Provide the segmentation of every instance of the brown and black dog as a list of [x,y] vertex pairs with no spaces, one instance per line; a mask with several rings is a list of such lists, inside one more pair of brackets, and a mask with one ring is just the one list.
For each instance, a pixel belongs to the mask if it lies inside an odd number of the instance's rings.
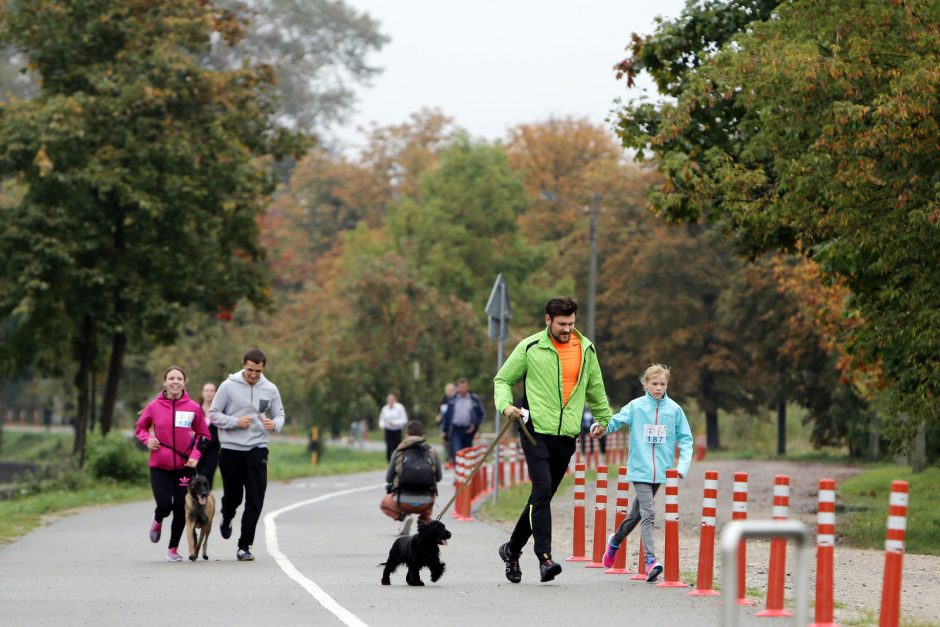
[[196,561],[201,545],[203,559],[208,560],[207,551],[207,538],[211,529],[216,504],[215,497],[211,492],[208,480],[205,476],[197,473],[191,478],[185,501],[185,510],[186,530],[189,552],[189,560]]

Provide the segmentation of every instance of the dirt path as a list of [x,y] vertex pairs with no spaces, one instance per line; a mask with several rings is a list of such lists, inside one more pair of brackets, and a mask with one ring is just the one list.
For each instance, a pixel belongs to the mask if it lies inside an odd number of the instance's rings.
[[[775,474],[789,475],[791,485],[790,516],[806,523],[815,534],[818,480],[825,477],[835,479],[839,483],[859,472],[858,468],[825,464],[785,462],[705,461],[693,464],[689,477],[680,482],[680,570],[688,583],[694,584],[697,562],[703,483],[705,470],[717,470],[719,474],[718,529],[731,519],[731,495],[734,472],[749,472],[748,516],[752,519],[772,518],[772,493]],[[877,623],[881,594],[884,555],[882,551],[855,549],[843,545],[839,536],[837,514],[837,541],[835,555],[835,620],[840,623],[867,624],[871,618]],[[940,556],[905,555],[902,597],[902,619],[920,624],[940,625]],[[570,492],[557,495],[553,503],[553,535],[556,555],[566,557],[572,553],[573,501]],[[750,541],[747,548],[747,586],[766,594],[770,542]],[[587,487],[587,555],[592,552],[594,485]],[[609,479],[608,506],[608,531],[612,531],[616,490],[615,470]],[[663,542],[664,495],[661,490],[657,497],[657,543]],[[637,563],[638,539],[635,532],[628,538],[628,563],[634,571]],[[794,562],[792,551],[788,551],[787,599],[792,598],[791,569]],[[715,583],[719,585],[722,580],[720,560],[716,549]],[[810,572],[811,597],[815,588],[815,572]],[[662,557],[663,547],[658,543],[658,554]],[[508,529],[512,529],[512,523],[500,523]]]

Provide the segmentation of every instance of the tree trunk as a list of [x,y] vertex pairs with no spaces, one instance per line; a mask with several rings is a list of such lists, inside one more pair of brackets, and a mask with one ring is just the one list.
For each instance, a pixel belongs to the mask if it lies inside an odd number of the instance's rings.
[[869,423],[869,432],[868,451],[867,456],[869,461],[877,461],[880,457],[880,439],[878,419],[876,412],[871,412]]
[[926,468],[926,422],[921,420],[918,426],[914,441],[912,459],[912,470],[914,474],[922,473]]
[[112,347],[100,416],[100,427],[102,435],[107,435],[113,426],[114,407],[117,399],[118,385],[126,348],[126,335],[119,331],[112,335]]
[[782,400],[777,403],[777,455],[786,455],[786,426],[787,416],[786,401]]
[[6,418],[5,395],[5,380],[0,377],[0,453],[2,453],[3,447],[3,432]]
[[712,451],[720,449],[720,442],[718,422],[718,410],[714,408],[705,410],[706,424],[707,448]]
[[94,433],[96,425],[97,405],[97,375],[93,367],[89,375],[89,400],[87,433]]
[[93,323],[90,316],[86,315],[83,321],[82,335],[76,342],[76,350],[79,363],[79,367],[74,380],[77,394],[77,407],[74,428],[75,433],[73,451],[79,458],[79,467],[83,467],[85,459],[87,435],[87,429],[90,412],[90,398],[91,382],[94,360],[95,341]]

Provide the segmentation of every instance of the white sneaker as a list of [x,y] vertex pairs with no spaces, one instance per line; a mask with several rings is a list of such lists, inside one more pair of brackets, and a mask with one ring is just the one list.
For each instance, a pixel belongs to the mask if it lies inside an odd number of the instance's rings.
[[405,536],[409,535],[413,522],[413,516],[409,515],[405,519],[398,534],[400,536]]

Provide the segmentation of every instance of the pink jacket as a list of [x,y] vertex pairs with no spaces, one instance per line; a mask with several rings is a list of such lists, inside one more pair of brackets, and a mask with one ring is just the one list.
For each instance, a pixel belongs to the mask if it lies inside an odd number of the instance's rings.
[[136,424],[136,438],[146,445],[151,437],[149,428],[153,427],[155,437],[160,441],[161,445],[157,450],[151,451],[149,467],[171,470],[182,468],[189,457],[199,460],[201,453],[195,445],[197,435],[211,438],[201,406],[190,398],[184,389],[179,399],[168,399],[163,391],[146,406]]

